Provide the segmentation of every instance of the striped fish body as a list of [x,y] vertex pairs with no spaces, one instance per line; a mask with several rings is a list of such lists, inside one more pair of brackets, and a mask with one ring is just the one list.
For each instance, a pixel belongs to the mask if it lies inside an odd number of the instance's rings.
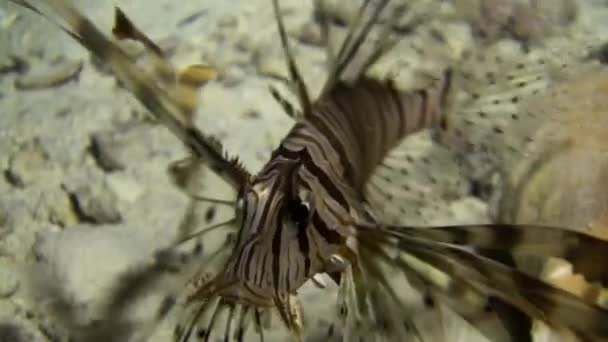
[[387,152],[408,135],[426,128],[432,128],[445,125],[445,116],[451,79],[451,73],[447,72],[438,87],[404,92],[397,90],[391,81],[383,82],[362,78],[353,85],[346,83],[338,83],[334,88],[315,103],[310,114],[305,116],[302,122],[297,124],[283,141],[282,147],[291,151],[305,148],[313,152],[313,158],[317,161],[325,160],[338,174],[343,179],[359,193],[363,192],[363,187],[371,174],[384,158]]
[[401,92],[388,83],[364,79],[353,85],[339,83],[312,105],[311,110],[296,123],[273,154],[271,159],[242,191],[242,224],[235,250],[222,276],[225,282],[236,284],[221,292],[222,296],[257,304],[272,303],[273,296],[295,293],[305,282],[318,273],[331,273],[342,270],[334,261],[336,256],[344,257],[356,251],[348,251],[347,242],[353,235],[352,222],[373,221],[365,209],[362,186],[386,153],[406,135],[442,124],[450,77],[449,72],[437,89],[425,89],[409,92]]

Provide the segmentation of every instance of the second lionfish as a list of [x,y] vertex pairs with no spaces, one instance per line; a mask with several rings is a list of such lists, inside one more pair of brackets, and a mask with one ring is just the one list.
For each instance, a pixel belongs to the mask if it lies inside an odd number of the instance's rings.
[[[50,18],[60,17],[60,27],[97,57],[111,67],[117,77],[153,115],[181,140],[193,156],[191,161],[205,164],[235,188],[238,194],[235,204],[235,220],[240,226],[235,240],[231,242],[229,256],[221,271],[210,279],[200,274],[195,291],[188,298],[189,312],[176,328],[176,341],[188,341],[193,335],[208,341],[221,312],[227,311],[224,339],[244,340],[247,329],[252,323],[263,340],[260,316],[264,310],[275,308],[285,326],[299,342],[305,337],[297,291],[309,280],[323,287],[320,275],[327,274],[339,287],[340,322],[346,342],[351,340],[351,333],[364,323],[376,326],[380,337],[401,342],[419,334],[414,322],[401,302],[401,295],[388,279],[387,270],[404,274],[410,283],[431,302],[442,302],[493,341],[531,341],[533,320],[540,320],[556,330],[565,329],[585,340],[608,340],[608,311],[591,302],[573,295],[519,269],[513,257],[525,255],[541,259],[562,258],[588,281],[608,285],[608,242],[581,233],[553,227],[502,224],[419,227],[389,225],[370,207],[365,188],[377,166],[382,164],[388,153],[408,135],[426,129],[445,129],[454,87],[453,72],[447,69],[432,85],[415,91],[401,91],[389,80],[379,81],[366,76],[367,71],[397,42],[391,31],[401,12],[396,9],[374,41],[370,33],[390,1],[364,1],[341,47],[335,52],[328,48],[330,69],[328,78],[316,99],[311,98],[292,56],[277,0],[272,1],[290,76],[288,83],[298,97],[299,110],[276,93],[272,93],[296,121],[263,168],[255,174],[248,172],[234,159],[227,158],[218,143],[193,125],[190,118],[193,105],[182,101],[184,95],[208,78],[207,69],[195,66],[177,77],[169,72],[169,81],[139,67],[118,45],[107,38],[87,19],[62,0],[45,0],[52,16],[29,0],[11,0]],[[164,67],[163,54],[120,12],[116,36],[140,40]],[[326,20],[323,32],[326,39],[329,33]]]

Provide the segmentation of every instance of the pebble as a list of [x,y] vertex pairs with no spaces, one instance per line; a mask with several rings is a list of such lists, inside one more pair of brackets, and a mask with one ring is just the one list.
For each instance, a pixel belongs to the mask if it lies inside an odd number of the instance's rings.
[[123,171],[132,160],[149,155],[149,146],[142,143],[150,138],[146,126],[128,124],[124,126],[110,131],[105,130],[92,133],[89,151],[93,156],[98,166],[106,172]]
[[66,227],[79,223],[79,218],[76,212],[73,204],[68,193],[58,187],[52,190],[46,190],[42,193],[41,204],[38,208],[36,215],[38,219],[52,223],[62,227]]
[[139,184],[136,180],[121,173],[114,173],[109,175],[106,179],[108,187],[118,198],[127,202],[132,203],[136,202],[141,196],[145,192],[140,183]]
[[115,150],[117,146],[116,135],[112,132],[104,131],[102,132],[94,133],[91,137],[91,142],[89,150],[100,168],[105,171],[108,172],[123,170],[125,167],[120,157]]
[[238,17],[230,16],[226,16],[218,21],[214,31],[209,34],[209,38],[219,43],[231,42],[233,43],[237,41],[240,37],[240,33],[239,22]]
[[245,79],[246,75],[245,71],[241,67],[234,65],[227,67],[220,75],[220,80],[225,87],[233,87],[238,85]]
[[321,9],[327,17],[329,21],[335,24],[342,26],[348,26],[355,16],[358,10],[358,6],[352,6],[351,2],[347,2],[336,0],[326,0],[322,1]]
[[245,33],[241,33],[243,34],[238,35],[235,40],[235,47],[239,52],[248,53],[255,50],[256,46],[255,39],[250,35]]
[[267,49],[260,47],[257,52],[255,58],[255,62],[257,71],[260,75],[272,78],[280,79],[284,79],[288,78],[288,69],[285,62],[284,58],[280,55],[276,53],[273,53],[273,49]]
[[457,0],[455,4],[456,10],[467,20],[478,37],[485,41],[493,41],[503,37],[509,35],[521,41],[541,40],[549,34],[561,29],[572,23],[577,17],[579,10],[575,0],[534,0],[518,2],[514,1],[486,0]]
[[474,197],[467,197],[451,203],[449,209],[452,215],[450,224],[469,224],[485,222],[491,222],[488,212],[488,205],[485,203]]
[[45,173],[47,173],[50,167],[48,153],[46,152],[38,139],[35,139],[22,145],[15,154],[13,154],[9,160],[9,166],[6,175],[7,180],[13,185],[19,187],[25,187],[34,183],[44,178]]
[[512,21],[510,29],[516,37],[522,40],[540,40],[549,34],[569,25],[576,19],[578,12],[577,4],[572,0],[533,0],[528,4],[519,4],[516,9],[516,12]]
[[295,31],[293,35],[298,39],[301,43],[316,46],[323,46],[323,42],[321,34],[321,30],[319,26],[312,22],[309,21],[302,24],[297,31]]
[[0,322],[0,342],[29,342],[34,341],[34,336],[29,332],[28,332],[22,327],[14,323],[6,321],[2,321],[4,322]]
[[15,88],[23,90],[40,89],[53,87],[61,85],[78,77],[79,74],[82,69],[83,63],[81,60],[62,60],[57,64],[45,67],[41,66],[37,66],[32,69],[26,74],[17,78],[15,81]]
[[77,213],[81,221],[94,224],[117,224],[122,222],[122,216],[117,207],[117,202],[114,194],[104,186],[97,186],[90,184],[81,184],[72,189],[68,190],[70,194]]
[[0,74],[15,72],[20,73],[25,71],[28,67],[28,63],[23,59],[17,56],[11,55],[6,55],[2,54],[4,55],[0,55]]

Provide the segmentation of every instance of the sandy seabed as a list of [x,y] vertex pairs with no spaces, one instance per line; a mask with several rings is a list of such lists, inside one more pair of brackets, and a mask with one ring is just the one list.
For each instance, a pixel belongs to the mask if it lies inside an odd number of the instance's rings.
[[[50,298],[33,293],[27,265],[36,264],[48,274],[50,281],[61,286],[85,321],[120,271],[143,262],[175,236],[180,222],[188,206],[188,198],[174,187],[165,171],[170,163],[186,156],[186,151],[168,131],[148,118],[143,108],[82,48],[46,20],[2,0],[0,4],[0,166],[4,175],[0,179],[0,341],[65,341],[66,337],[43,314]],[[293,122],[274,101],[268,91],[268,84],[278,84],[276,77],[286,75],[270,0],[238,1],[134,1],[80,0],[76,5],[106,32],[110,32],[114,6],[118,6],[171,56],[177,66],[205,62],[218,68],[220,79],[205,86],[201,94],[201,105],[196,121],[202,131],[215,135],[232,155],[237,155],[249,170],[259,170]],[[424,195],[415,195],[420,210],[404,221],[419,224],[487,222],[491,220],[490,197],[471,191],[473,182],[453,161],[445,161],[442,153],[437,163],[444,166],[440,171],[421,165],[410,181],[420,186]],[[324,78],[325,54],[318,44],[318,33],[312,17],[312,1],[283,0],[281,4],[299,63],[309,84],[317,87]],[[322,291],[307,285],[302,294],[311,340],[321,340],[337,308],[326,303],[336,295],[333,288]],[[454,55],[475,44],[474,29],[481,29],[498,37],[501,33],[491,26],[472,20],[453,20],[444,26]],[[579,13],[586,25],[605,33],[607,5],[605,1],[584,2]],[[215,176],[207,171],[202,177],[202,194],[230,200],[235,195]],[[230,209],[200,204],[197,208],[201,224],[210,224],[231,217]],[[420,159],[440,153],[425,136],[410,143],[411,155]],[[422,59],[406,49],[398,57],[406,60],[412,55],[408,68],[434,69],[440,64]],[[150,341],[169,341],[175,316],[170,315],[158,328]],[[147,318],[159,299],[153,297],[137,308],[137,314]],[[356,6],[342,0],[336,7],[336,18],[347,17]],[[440,186],[416,179],[429,172],[437,175]],[[435,0],[437,12],[448,11],[449,4]],[[205,241],[205,247],[221,243],[219,239]],[[471,336],[455,329],[463,342]],[[402,72],[406,82],[413,79],[407,69]],[[531,40],[542,39],[545,33],[541,29]],[[522,25],[510,28],[516,33],[522,30]],[[280,334],[273,338],[271,333],[269,340],[283,340]],[[472,7],[476,1],[459,1]]]

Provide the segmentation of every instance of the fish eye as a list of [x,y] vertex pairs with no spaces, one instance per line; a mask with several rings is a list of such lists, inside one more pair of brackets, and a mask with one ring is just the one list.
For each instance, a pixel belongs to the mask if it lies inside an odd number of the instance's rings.
[[289,219],[296,225],[298,229],[305,229],[309,222],[310,212],[310,207],[308,203],[304,202],[299,198],[295,197],[297,198],[292,199],[288,204],[288,211]]

